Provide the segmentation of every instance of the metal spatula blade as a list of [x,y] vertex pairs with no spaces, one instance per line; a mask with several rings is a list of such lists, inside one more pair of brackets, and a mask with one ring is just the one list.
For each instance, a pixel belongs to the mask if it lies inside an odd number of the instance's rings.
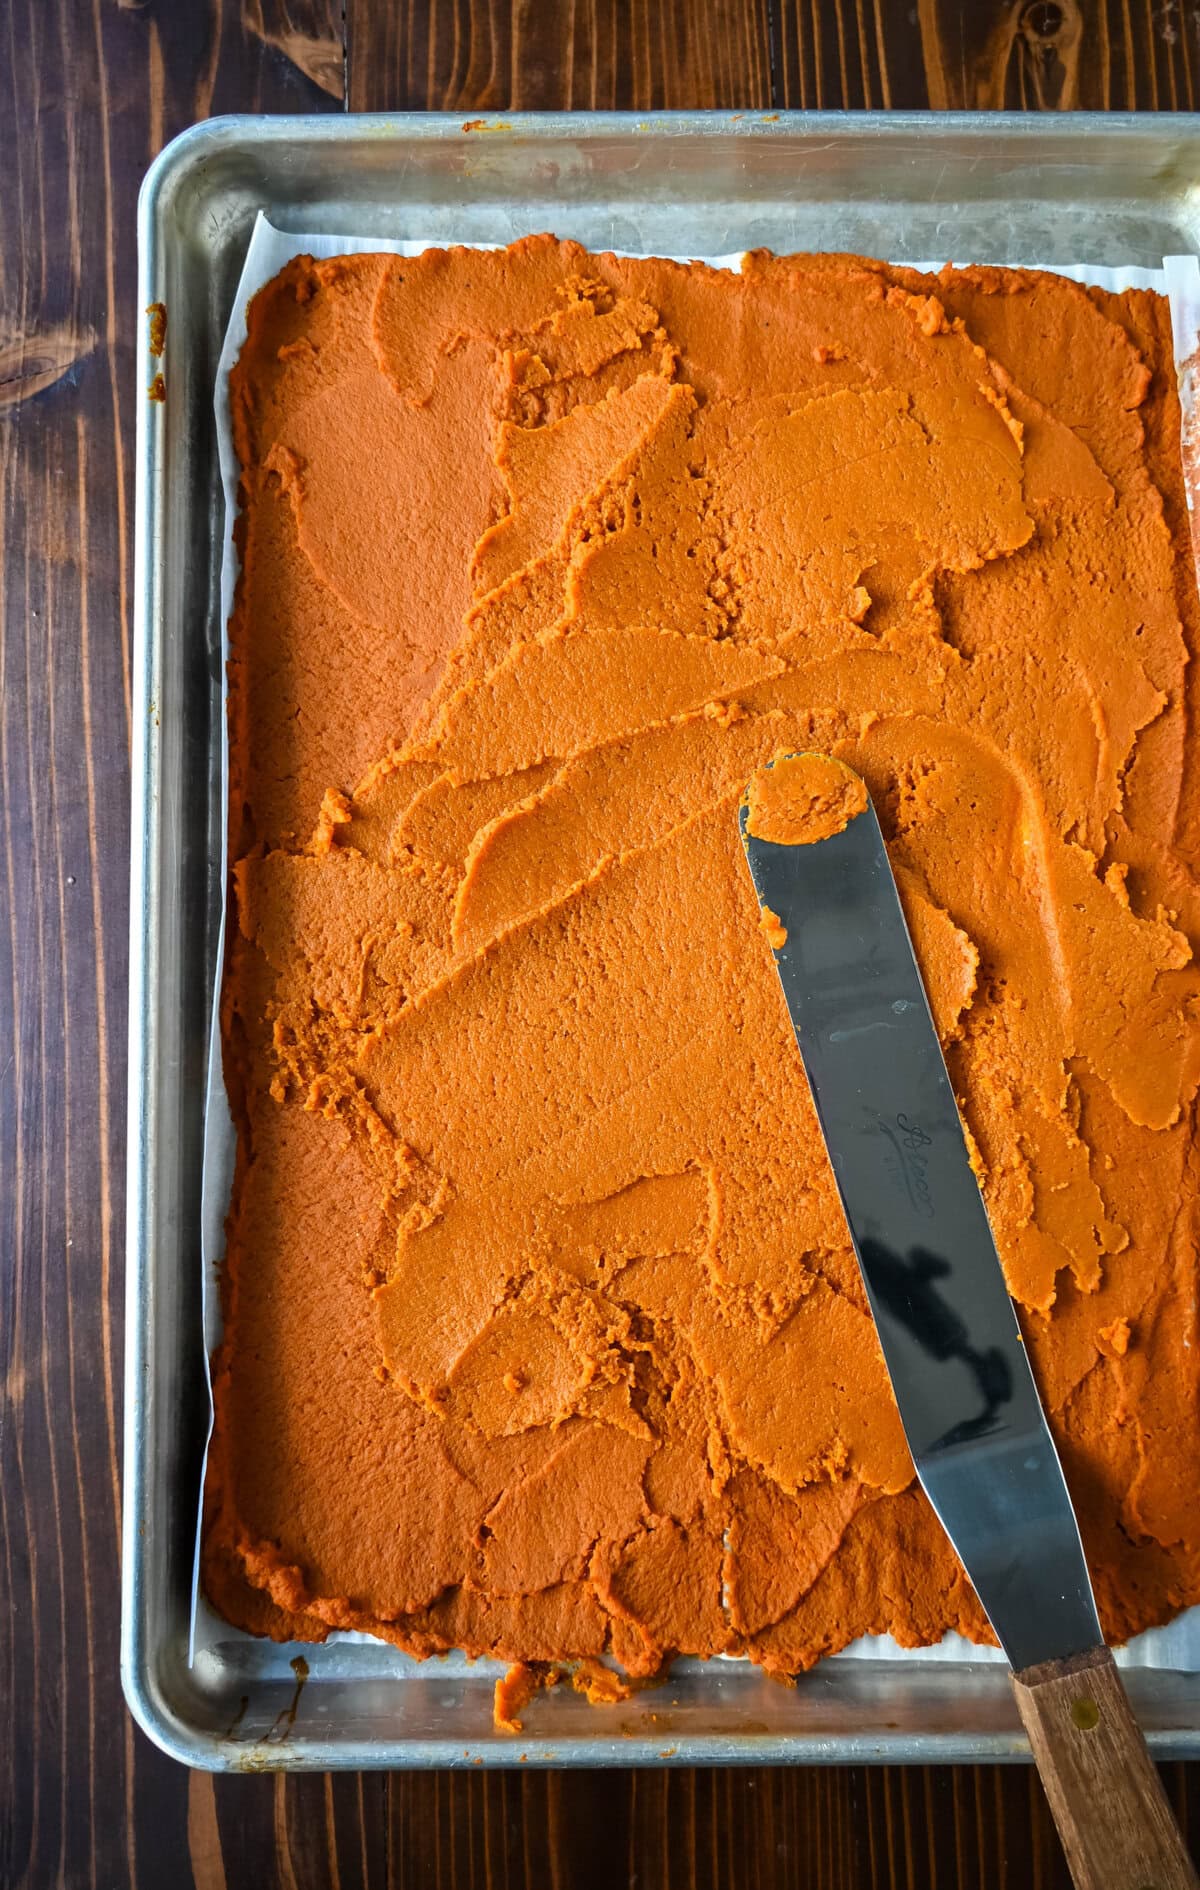
[[759,904],[769,916],[776,965],[917,1473],[1015,1671],[1016,1695],[1076,1879],[1080,1884],[1192,1884],[1196,1881],[1103,1639],[1075,1515],[1025,1351],[875,811],[868,796],[865,807],[838,832],[805,844],[779,844],[748,832],[746,801],[739,811],[740,831]]
[[787,934],[775,960],[918,1475],[969,1574],[1000,1642],[1016,1669],[1096,1645],[1102,1638],[1075,1516],[1026,1356],[874,808],[867,809],[833,837],[805,845],[777,845],[748,833],[742,808],[741,831],[759,902],[777,914]]

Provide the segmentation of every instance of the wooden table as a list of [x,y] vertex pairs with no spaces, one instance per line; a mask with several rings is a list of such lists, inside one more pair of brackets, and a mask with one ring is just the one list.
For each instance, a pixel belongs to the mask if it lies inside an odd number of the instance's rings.
[[[1036,1781],[1027,1768],[211,1778],[181,1770],[131,1727],[118,1684],[128,815],[136,188],[151,157],[175,132],[207,113],[439,108],[468,113],[516,107],[1085,107],[1193,109],[1200,86],[1200,0],[345,0],[89,0],[6,0],[0,88],[0,754],[5,886],[0,924],[0,1496],[5,1554],[0,1610],[0,1886],[240,1887],[417,1886],[424,1890],[717,1885],[1054,1887],[1067,1879]],[[1200,1842],[1200,1765],[1167,1770],[1172,1800]]]

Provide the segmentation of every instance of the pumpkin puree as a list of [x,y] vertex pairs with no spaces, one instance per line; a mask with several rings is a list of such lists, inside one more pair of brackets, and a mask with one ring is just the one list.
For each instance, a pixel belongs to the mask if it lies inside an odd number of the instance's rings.
[[[748,834],[772,844],[789,845],[813,844],[841,833],[867,807],[867,791],[863,781],[849,766],[829,755],[784,753],[758,768],[749,783],[744,798],[747,810],[746,827]],[[771,914],[776,929],[779,920]]]
[[1023,1331],[1077,1503],[1106,1631],[1116,1642],[1200,1599],[1195,1219],[1200,817],[1195,664],[1198,625],[1167,306],[1151,293],[1103,294],[1048,275],[973,268],[926,278],[851,257],[750,257],[743,275],[593,254],[543,236],[506,249],[295,261],[256,297],[231,393],[243,478],[229,692],[234,925],[224,979],[224,1068],[239,1130],[203,1555],[208,1596],[233,1623],[281,1638],[361,1628],[419,1654],[455,1647],[536,1665],[610,1657],[631,1676],[652,1676],[673,1653],[735,1652],[789,1674],[871,1631],[926,1644],[950,1628],[987,1640],[986,1620],[914,1477],[739,844],[736,807],[755,769],[787,749],[832,752],[865,778],[885,832]]

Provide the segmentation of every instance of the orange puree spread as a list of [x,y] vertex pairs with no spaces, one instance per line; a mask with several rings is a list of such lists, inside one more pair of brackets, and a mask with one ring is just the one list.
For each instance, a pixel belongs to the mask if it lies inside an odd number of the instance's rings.
[[[1103,294],[1048,275],[973,268],[926,278],[847,257],[751,257],[743,275],[597,254],[541,237],[501,251],[295,261],[256,297],[230,394],[242,467],[241,561],[229,676],[233,933],[224,976],[224,1070],[239,1130],[203,1551],[206,1592],[230,1621],[279,1638],[361,1628],[420,1654],[458,1646],[520,1665],[500,1704],[513,1724],[533,1671],[655,1673],[673,1653],[735,1652],[789,1674],[869,1631],[923,1644],[951,1628],[986,1639],[985,1619],[914,1477],[739,843],[736,808],[748,779],[780,752],[833,754],[864,778],[881,819],[1023,1331],[1078,1506],[1107,1633],[1117,1641],[1200,1598],[1195,1220],[1200,817],[1196,612],[1167,307],[1151,293]],[[847,811],[805,764],[758,779]]]
[[837,758],[816,754],[780,755],[754,773],[746,791],[747,831],[756,838],[778,845],[810,844],[838,835],[867,805],[867,790],[861,777]]
[[763,905],[760,910],[760,926],[772,950],[780,951],[787,942],[787,930],[777,914],[767,905]]

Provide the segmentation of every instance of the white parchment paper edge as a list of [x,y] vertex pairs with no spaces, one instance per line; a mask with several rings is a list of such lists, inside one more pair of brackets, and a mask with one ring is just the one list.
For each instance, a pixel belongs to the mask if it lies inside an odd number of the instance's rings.
[[[278,231],[261,212],[253,229],[218,364],[215,392],[215,412],[226,527],[221,572],[222,676],[229,657],[228,634],[239,564],[232,534],[238,510],[239,469],[233,442],[228,393],[229,375],[247,337],[247,308],[254,294],[298,254],[322,259],[353,253],[420,254],[425,248],[453,246],[453,234],[409,240]],[[219,1018],[220,970],[211,1014],[204,1125],[201,1238],[205,1364],[222,1336],[219,1279],[236,1151],[236,1135],[223,1080]],[[1190,362],[1200,343],[1200,261],[1194,256],[1165,257],[1161,269],[1032,263],[1012,258],[1012,266],[1040,268],[1116,292],[1139,287],[1167,294],[1170,306],[1186,438],[1200,411],[1200,386],[1194,386]],[[1200,1670],[1200,1607],[1193,1607],[1167,1626],[1146,1631],[1115,1653],[1119,1665],[1186,1671]],[[865,1636],[831,1658],[1003,1663],[1002,1652],[948,1632],[936,1646],[903,1649],[891,1636]],[[200,1594],[200,1526],[203,1498],[203,1467],[194,1561],[189,1658],[232,1638],[253,1639],[219,1618]],[[221,718],[221,886],[227,890],[228,738],[225,716]],[[733,270],[740,269],[742,251],[721,256],[679,257]],[[347,1632],[330,1635],[330,1642],[381,1645],[370,1637]],[[224,964],[226,910],[223,904],[217,964]],[[918,269],[936,270],[947,260],[965,264],[967,257],[913,264]],[[208,1378],[209,1438],[212,1426],[212,1378]]]

